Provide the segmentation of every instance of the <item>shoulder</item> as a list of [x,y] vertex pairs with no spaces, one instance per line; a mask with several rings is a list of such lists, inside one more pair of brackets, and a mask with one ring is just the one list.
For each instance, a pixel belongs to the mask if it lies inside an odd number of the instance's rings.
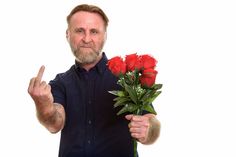
[[72,78],[76,72],[75,71],[75,67],[73,64],[67,71],[60,73],[58,73],[54,79],[50,81],[50,84],[57,82],[66,82]]

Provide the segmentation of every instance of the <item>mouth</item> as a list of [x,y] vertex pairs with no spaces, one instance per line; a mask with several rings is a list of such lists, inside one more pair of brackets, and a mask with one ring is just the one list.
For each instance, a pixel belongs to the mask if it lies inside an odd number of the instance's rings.
[[86,46],[85,47],[84,45],[79,47],[83,48],[93,48],[90,46]]
[[89,52],[93,51],[93,48],[88,46],[81,46],[79,49],[84,52]]

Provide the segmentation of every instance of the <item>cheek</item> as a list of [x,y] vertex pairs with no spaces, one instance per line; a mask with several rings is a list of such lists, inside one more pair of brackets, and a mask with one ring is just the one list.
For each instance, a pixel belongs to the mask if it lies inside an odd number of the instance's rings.
[[102,46],[104,44],[105,40],[103,37],[99,37],[101,38],[96,38],[98,39],[94,40],[97,46]]
[[71,45],[72,44],[74,46],[76,46],[80,43],[81,39],[75,36],[71,36],[69,41]]

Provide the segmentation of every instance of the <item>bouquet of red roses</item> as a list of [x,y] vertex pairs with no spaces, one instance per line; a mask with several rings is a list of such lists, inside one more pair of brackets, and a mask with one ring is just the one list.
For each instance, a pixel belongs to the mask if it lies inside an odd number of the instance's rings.
[[[152,105],[152,103],[161,92],[162,84],[156,84],[155,82],[157,73],[158,73],[155,69],[157,63],[156,59],[149,55],[139,55],[135,54],[126,55],[125,59],[118,56],[111,58],[108,62],[108,67],[114,75],[118,76],[119,78],[117,83],[122,87],[122,90],[118,90],[110,91],[108,92],[117,96],[114,100],[115,101],[114,107],[122,106],[121,110],[116,114],[118,115],[122,114],[126,112],[133,113],[131,114],[141,115],[144,110],[150,113],[156,114],[156,113]],[[138,156],[137,155],[137,143],[136,139],[133,139],[134,145],[134,157]]]
[[117,56],[112,58],[108,61],[108,67],[114,75],[119,77],[118,83],[122,88],[122,90],[109,91],[109,93],[118,96],[113,100],[117,102],[115,102],[114,107],[122,106],[121,110],[116,114],[118,115],[127,112],[138,115],[141,115],[144,110],[150,113],[156,114],[156,113],[152,105],[152,103],[161,92],[162,84],[156,84],[155,82],[157,73],[158,73],[155,69],[157,63],[156,59],[149,55],[137,55],[135,52],[134,54],[126,55],[125,60],[121,57]]

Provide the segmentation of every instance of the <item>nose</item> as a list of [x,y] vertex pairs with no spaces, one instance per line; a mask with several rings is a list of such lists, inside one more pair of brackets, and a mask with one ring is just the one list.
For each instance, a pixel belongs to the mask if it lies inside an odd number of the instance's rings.
[[83,40],[85,43],[89,43],[91,41],[91,37],[89,33],[85,33],[83,39]]

